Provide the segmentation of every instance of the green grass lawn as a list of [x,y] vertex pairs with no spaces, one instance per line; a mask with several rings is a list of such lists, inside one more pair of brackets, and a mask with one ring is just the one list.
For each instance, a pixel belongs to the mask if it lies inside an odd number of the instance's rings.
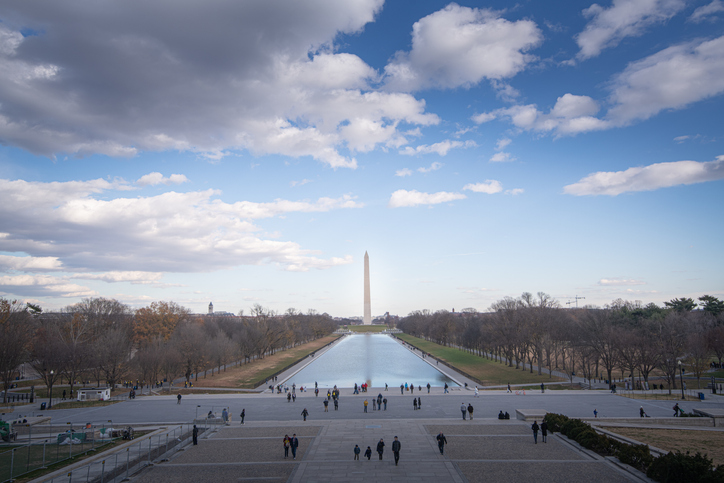
[[448,364],[465,372],[482,381],[486,385],[492,385],[519,384],[564,381],[560,378],[550,377],[547,373],[539,376],[535,368],[533,373],[508,367],[498,362],[492,361],[458,349],[441,345],[405,334],[397,334],[399,338],[444,361]]
[[362,325],[350,325],[344,327],[353,332],[367,333],[374,332],[381,332],[387,329],[387,325],[370,325],[366,326]]

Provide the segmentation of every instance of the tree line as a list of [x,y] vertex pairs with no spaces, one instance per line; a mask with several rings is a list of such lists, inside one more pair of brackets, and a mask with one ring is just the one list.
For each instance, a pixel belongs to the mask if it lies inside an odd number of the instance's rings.
[[536,296],[526,292],[517,298],[505,297],[492,304],[489,312],[480,313],[471,308],[459,313],[444,311],[415,311],[399,321],[398,326],[403,332],[444,345],[457,347],[521,370],[526,366],[542,375],[543,368],[564,373],[572,380],[575,374],[590,380],[599,378],[612,381],[619,376],[633,378],[636,374],[648,384],[652,372],[662,376],[670,389],[675,389],[680,360],[687,373],[693,373],[698,381],[716,357],[720,366],[724,355],[724,302],[709,295],[700,296],[698,304],[691,298],[673,299],[660,307],[652,303],[647,305],[618,299],[603,308],[562,309],[556,300],[541,291]]
[[90,298],[52,313],[43,313],[40,307],[0,298],[0,377],[3,383],[3,403],[22,363],[29,363],[50,390],[63,379],[70,385],[71,394],[78,381],[93,381],[98,385],[106,384],[112,387],[126,380],[138,380],[153,383],[164,379],[171,380],[181,375],[188,381],[200,372],[220,370],[230,363],[243,363],[326,336],[338,328],[336,323],[328,314],[319,314],[312,310],[305,314],[294,309],[278,314],[259,305],[253,307],[249,315],[236,317],[191,314],[189,310],[173,302],[157,302],[136,310],[114,299]]

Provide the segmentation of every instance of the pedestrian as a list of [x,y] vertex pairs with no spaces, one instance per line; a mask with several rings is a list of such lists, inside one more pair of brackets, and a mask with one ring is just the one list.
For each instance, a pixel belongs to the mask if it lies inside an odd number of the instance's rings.
[[404,395],[404,386],[402,383],[400,386],[401,394]]
[[384,398],[383,401],[384,407],[385,412],[387,408],[387,398]]
[[193,445],[197,445],[198,443],[198,429],[196,425],[194,425],[193,428],[192,433]]
[[466,420],[467,407],[466,406],[463,402],[461,406],[462,418],[464,420]]
[[245,411],[245,409],[242,409],[242,412],[240,414],[240,424],[243,425],[244,425]]
[[673,408],[674,412],[674,417],[678,417],[679,416],[679,412],[680,408],[678,403],[677,402]]
[[66,391],[64,388],[62,395],[62,400],[65,400],[66,398]]
[[338,399],[335,398],[334,401],[334,405],[335,411],[338,410]]
[[509,382],[507,385],[507,393],[511,393],[512,391],[510,384]]
[[445,383],[444,388],[444,393],[448,393],[448,385],[449,384]]
[[427,383],[427,390],[428,394],[430,393],[430,389],[431,387],[430,383]]
[[381,460],[383,459],[383,455],[385,443],[384,444],[383,439],[379,439],[381,440],[377,443],[376,451],[377,451],[379,456],[379,460]]
[[477,386],[475,386],[475,390],[474,397],[479,397],[479,390]]
[[364,406],[364,412],[367,413],[368,401],[369,400],[365,400],[363,404]]
[[293,458],[295,461],[296,457],[296,453],[299,443],[295,433],[293,435],[290,441],[290,445],[292,452]]
[[547,437],[548,427],[547,423],[544,419],[540,425],[541,431],[542,441],[543,443],[547,443]]
[[469,419],[472,420],[473,420],[473,413],[474,409],[472,405],[469,403],[467,407],[467,410],[469,414]]
[[227,408],[224,408],[222,411],[222,420],[225,422],[223,423],[228,423],[228,413]]
[[315,397],[318,397],[319,391],[319,390],[316,386],[315,388]]
[[370,446],[368,446],[364,454],[364,456],[366,456],[369,462],[370,458],[371,460],[372,451]]
[[301,413],[302,417],[303,415],[303,420],[306,421],[306,418],[308,415],[309,414],[306,408],[305,407]]
[[417,399],[415,398],[413,398],[413,410],[417,410]]
[[537,444],[537,440],[538,432],[540,428],[536,421],[534,421],[533,425],[531,426],[532,432],[533,430],[534,440],[535,444]]
[[294,402],[296,402],[296,394],[294,391],[291,396],[292,396],[293,403]]
[[418,409],[421,409],[421,400],[419,396],[418,395],[417,401]]
[[388,391],[388,385],[389,384],[385,383],[385,391]]
[[329,403],[327,399],[323,400],[324,410],[324,412],[328,412],[328,407]]
[[287,401],[290,402],[291,402],[291,393],[287,393]]
[[372,401],[373,407],[373,411],[377,410],[376,409],[376,398],[373,398]]
[[361,450],[358,445],[355,445],[354,452],[354,460],[359,460],[359,457]]
[[640,409],[640,417],[643,418],[647,415],[646,414],[643,408],[643,406],[641,406]]
[[183,396],[179,393],[177,396],[177,404],[180,404],[182,397]]
[[414,394],[414,384],[410,385],[410,390],[411,394]]
[[287,435],[286,434],[283,440],[284,454],[284,458],[288,458],[291,440],[291,438]]
[[443,455],[444,453],[444,446],[447,442],[446,438],[442,432],[440,432],[436,437],[440,454]]
[[541,383],[540,388],[541,388],[541,392],[543,393],[545,392],[545,388],[544,383]]
[[392,444],[392,449],[396,466],[398,465],[399,459],[399,455],[401,448],[401,444],[396,435]]

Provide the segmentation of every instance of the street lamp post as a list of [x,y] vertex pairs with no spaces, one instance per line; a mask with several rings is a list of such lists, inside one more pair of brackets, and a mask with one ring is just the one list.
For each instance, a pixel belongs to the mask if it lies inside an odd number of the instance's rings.
[[685,400],[684,390],[683,377],[683,365],[681,361],[679,359],[678,364],[680,371],[680,379],[682,396],[682,400]]
[[48,409],[50,409],[52,405],[52,390],[54,379],[54,372],[52,369],[50,372],[50,376],[49,383],[50,381],[49,388],[49,400]]

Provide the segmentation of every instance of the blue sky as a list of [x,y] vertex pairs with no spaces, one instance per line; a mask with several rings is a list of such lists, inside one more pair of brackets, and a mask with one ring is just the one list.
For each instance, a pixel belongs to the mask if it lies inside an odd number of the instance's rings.
[[373,314],[406,314],[416,309],[487,309],[494,300],[527,292],[548,292],[564,305],[575,296],[586,297],[578,303],[602,306],[618,298],[661,304],[675,297],[724,296],[722,244],[724,193],[724,1],[618,0],[599,3],[557,2],[555,11],[548,2],[464,2],[352,0],[311,0],[303,2],[93,2],[7,1],[0,4],[0,296],[38,303],[48,311],[94,296],[114,297],[135,307],[170,299],[201,313],[212,300],[216,309],[236,313],[258,303],[279,312],[311,309],[337,316],[362,316],[363,252],[370,253]]

